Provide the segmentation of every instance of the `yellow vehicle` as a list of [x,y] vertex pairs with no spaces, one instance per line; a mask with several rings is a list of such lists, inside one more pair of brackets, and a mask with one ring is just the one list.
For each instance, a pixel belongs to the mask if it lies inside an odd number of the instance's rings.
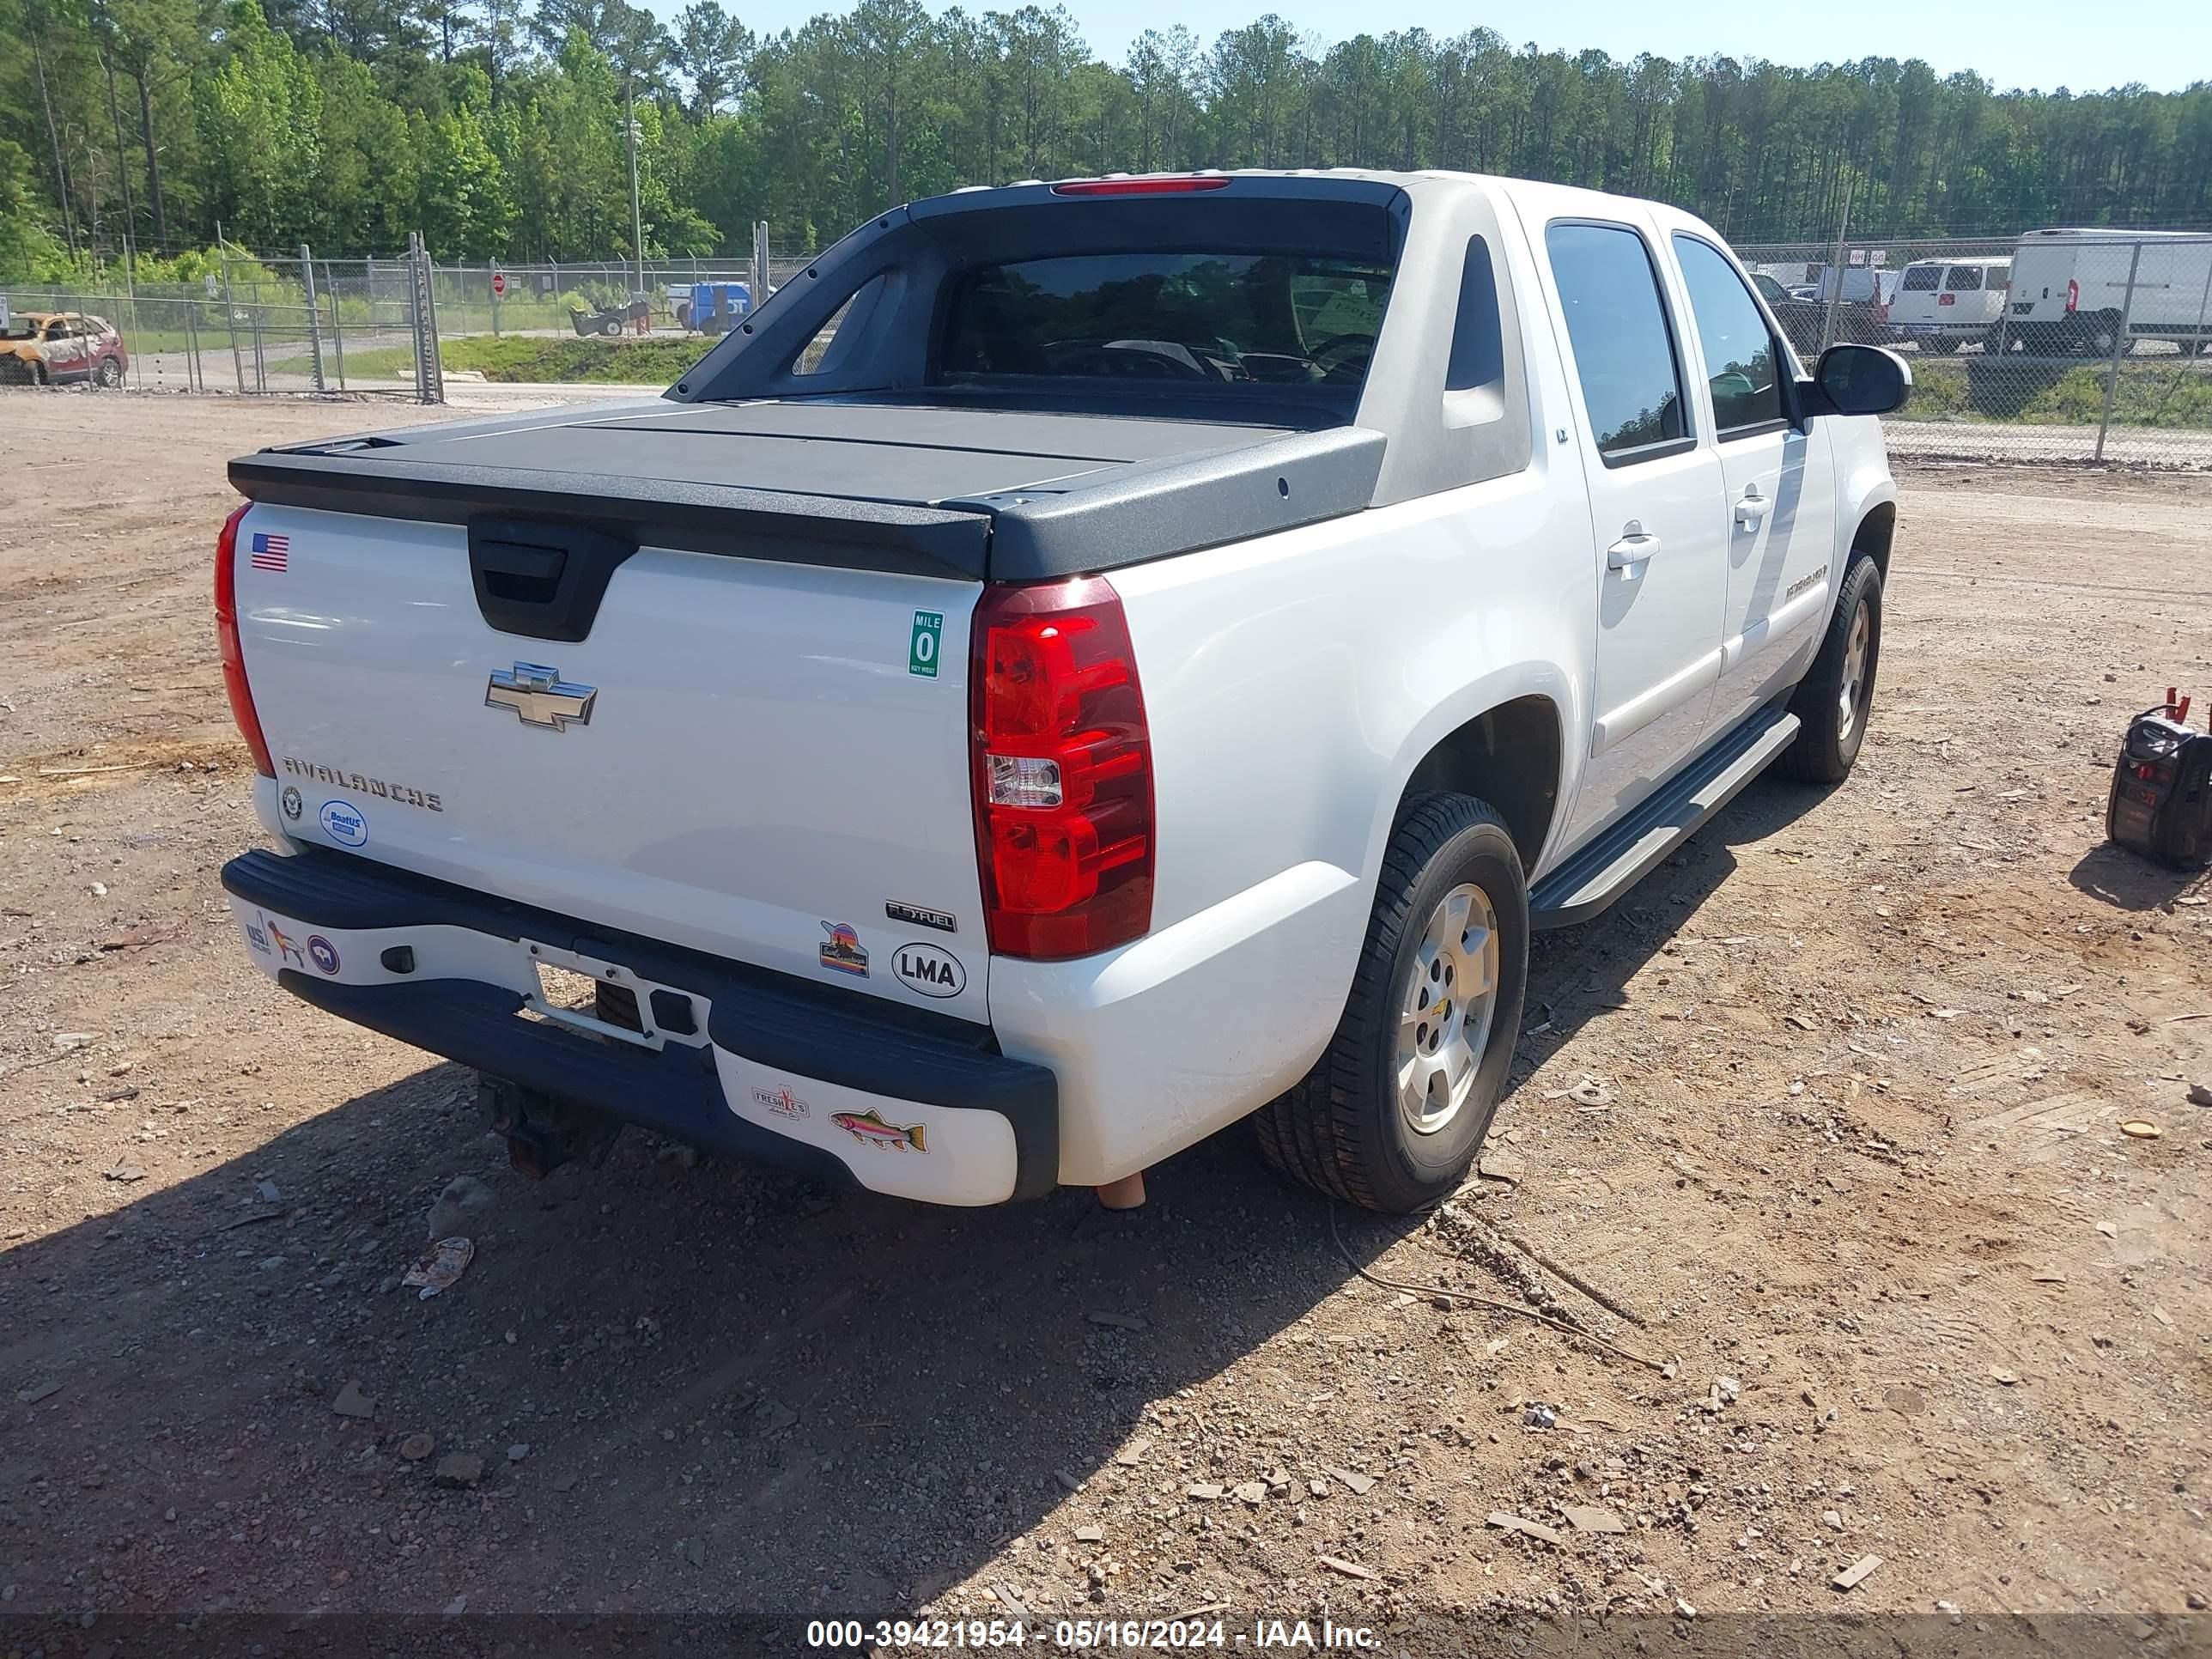
[[35,385],[81,380],[107,388],[122,385],[129,360],[118,331],[107,320],[87,313],[27,313],[0,334],[0,384]]

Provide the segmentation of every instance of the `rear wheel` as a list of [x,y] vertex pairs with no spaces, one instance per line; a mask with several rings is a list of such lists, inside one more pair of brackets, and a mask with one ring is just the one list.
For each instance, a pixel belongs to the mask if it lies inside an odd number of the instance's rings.
[[1311,1073],[1256,1117],[1261,1152],[1274,1166],[1315,1188],[1372,1211],[1405,1214],[1442,1201],[1463,1182],[1503,1094],[1522,1014],[1529,933],[1527,889],[1519,854],[1502,819],[1488,805],[1468,796],[1437,794],[1417,797],[1404,808],[1386,854],[1366,942],[1335,1037]]
[[1837,783],[1849,775],[1862,745],[1873,695],[1880,653],[1882,592],[1880,572],[1870,558],[1855,554],[1846,573],[1829,628],[1810,670],[1791,700],[1790,711],[1801,720],[1801,731],[1778,763],[1786,775],[1810,782]]
[[2094,358],[2108,357],[2113,350],[2118,338],[2118,323],[2106,313],[2077,318],[2074,347],[2081,355]]

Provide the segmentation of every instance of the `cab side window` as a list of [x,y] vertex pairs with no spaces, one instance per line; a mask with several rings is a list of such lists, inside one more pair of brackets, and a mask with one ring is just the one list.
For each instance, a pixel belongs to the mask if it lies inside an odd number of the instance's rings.
[[1780,354],[1765,319],[1735,270],[1715,247],[1695,238],[1677,234],[1672,242],[1681,265],[1700,342],[1720,439],[1770,427],[1785,418],[1779,371]]
[[1650,255],[1641,236],[1628,227],[1567,222],[1547,228],[1547,249],[1561,301],[1577,374],[1600,457],[1608,467],[1628,465],[1687,447],[1689,434],[1674,345]]

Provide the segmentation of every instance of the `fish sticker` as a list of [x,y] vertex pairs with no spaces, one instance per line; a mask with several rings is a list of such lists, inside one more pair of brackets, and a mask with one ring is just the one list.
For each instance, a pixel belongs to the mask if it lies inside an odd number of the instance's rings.
[[927,1153],[922,1123],[902,1127],[886,1121],[872,1107],[865,1115],[842,1111],[830,1115],[830,1121],[863,1143],[903,1152],[908,1150]]

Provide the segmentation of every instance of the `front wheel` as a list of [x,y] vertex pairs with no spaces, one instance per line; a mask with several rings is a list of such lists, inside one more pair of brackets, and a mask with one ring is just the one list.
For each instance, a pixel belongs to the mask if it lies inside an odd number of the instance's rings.
[[1856,554],[1848,568],[1830,624],[1812,667],[1793,696],[1790,709],[1801,720],[1801,730],[1779,762],[1786,775],[1810,783],[1838,783],[1849,775],[1863,743],[1875,686],[1880,652],[1882,588],[1880,572],[1870,558]]
[[1529,928],[1526,876],[1510,831],[1492,807],[1468,795],[1419,795],[1404,807],[1387,850],[1366,941],[1335,1036],[1310,1074],[1257,1115],[1261,1152],[1277,1169],[1321,1191],[1380,1213],[1411,1213],[1446,1199],[1464,1182],[1503,1094],[1518,1035],[1526,982]]
[[112,390],[120,386],[123,380],[123,372],[119,362],[112,357],[101,359],[94,373],[95,383],[101,387]]

